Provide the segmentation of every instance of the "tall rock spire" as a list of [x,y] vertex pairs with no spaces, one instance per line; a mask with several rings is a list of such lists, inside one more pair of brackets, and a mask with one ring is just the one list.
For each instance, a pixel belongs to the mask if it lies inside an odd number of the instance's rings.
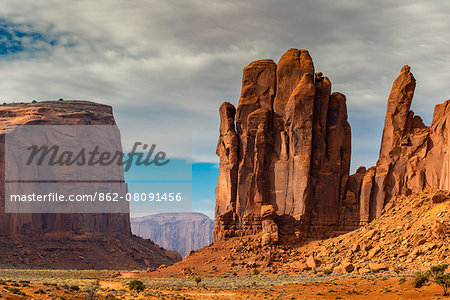
[[391,153],[401,146],[401,142],[404,137],[411,105],[416,85],[416,81],[408,66],[406,65],[402,68],[401,72],[394,82],[388,99],[387,108],[380,152],[380,160],[384,160],[388,159]]

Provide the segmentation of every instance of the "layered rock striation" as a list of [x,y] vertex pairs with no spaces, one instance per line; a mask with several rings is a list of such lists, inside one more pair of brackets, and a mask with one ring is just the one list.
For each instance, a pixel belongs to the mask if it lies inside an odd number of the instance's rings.
[[219,178],[216,190],[216,210],[215,241],[234,236],[263,233],[263,243],[276,242],[283,234],[324,233],[332,229],[352,228],[359,222],[350,218],[344,220],[343,216],[360,211],[356,201],[346,202],[344,200],[350,165],[351,131],[347,120],[346,97],[339,93],[331,93],[331,81],[320,73],[315,74],[313,62],[307,50],[290,49],[281,58],[277,66],[272,60],[256,61],[244,68],[241,95],[237,108],[227,102],[222,104],[219,110],[220,118],[220,135],[217,147],[220,164]]
[[[181,256],[176,252],[163,249],[149,240],[145,240],[132,235],[131,231],[129,213],[125,212],[121,213],[5,213],[5,142],[6,128],[13,125],[116,125],[111,107],[86,101],[42,101],[44,102],[21,104],[9,104],[0,106],[0,167],[4,171],[0,172],[0,264],[11,266],[23,265],[28,266],[73,268],[137,268],[154,267],[164,264],[168,265],[181,260]],[[118,171],[123,180],[123,168]]]

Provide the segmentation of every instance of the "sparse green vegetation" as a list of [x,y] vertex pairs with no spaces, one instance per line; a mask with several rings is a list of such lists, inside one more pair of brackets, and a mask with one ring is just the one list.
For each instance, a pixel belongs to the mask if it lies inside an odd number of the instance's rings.
[[427,272],[416,272],[415,277],[412,283],[413,287],[416,288],[421,288],[425,283],[429,281],[429,273]]
[[429,272],[431,276],[435,277],[441,275],[443,275],[448,266],[448,264],[440,264],[442,265],[431,266]]
[[194,282],[195,281],[197,285],[202,281],[202,278],[198,276],[194,278]]
[[70,290],[75,291],[79,291],[80,290],[79,286],[75,285],[73,285],[69,287]]
[[40,288],[36,290],[35,289],[34,294],[45,294],[46,292],[42,289]]
[[145,290],[145,286],[143,282],[139,280],[133,280],[128,283],[128,287],[130,290],[131,291],[137,291],[138,293],[144,290]]
[[448,296],[448,290],[450,286],[450,273],[446,273],[448,274],[442,274],[438,275],[434,278],[434,282],[439,285],[443,287],[444,292],[443,296]]
[[95,290],[89,290],[85,291],[85,300],[93,300],[98,299],[98,298],[97,294]]
[[332,271],[328,269],[326,269],[322,272],[326,275],[328,275],[332,274]]
[[10,291],[11,293],[19,295],[25,296],[25,292],[24,294],[19,288],[15,287],[7,287],[6,289]]
[[431,266],[429,271],[428,272],[429,275],[433,277],[433,282],[443,287],[444,292],[444,296],[448,296],[448,290],[450,286],[450,273],[445,274],[446,269],[448,268],[448,264],[440,264],[442,265]]
[[[20,295],[26,293],[26,297],[51,299],[50,295],[54,294],[54,299],[99,299],[123,299],[138,298],[138,291],[140,298],[175,299],[197,299],[195,295],[189,297],[190,293],[215,293],[227,292],[231,290],[239,291],[237,297],[248,298],[263,298],[268,294],[280,295],[293,292],[291,284],[301,285],[309,287],[301,291],[306,298],[313,283],[317,283],[320,288],[311,290],[315,293],[320,292],[332,299],[340,294],[344,299],[352,295],[364,295],[372,293],[382,293],[393,296],[402,293],[404,289],[413,290],[411,283],[415,278],[408,272],[399,277],[394,274],[386,274],[379,276],[360,274],[352,274],[350,284],[342,284],[335,279],[347,279],[348,274],[341,274],[333,273],[325,277],[326,269],[316,276],[311,272],[299,274],[295,272],[289,273],[279,269],[277,276],[267,272],[262,272],[255,277],[254,269],[261,271],[261,265],[257,268],[247,269],[237,268],[226,273],[226,276],[213,276],[196,273],[191,277],[176,274],[169,278],[149,278],[146,272],[121,270],[121,276],[112,276],[119,271],[65,270],[19,270],[5,269],[0,272],[0,288],[3,292],[3,297]],[[437,268],[432,268],[427,272],[422,272],[420,278],[428,278],[421,283],[421,287],[429,282],[435,288],[444,288],[444,293],[449,294],[448,278],[432,277],[432,271],[437,274]],[[144,289],[129,289],[129,284],[135,280],[142,283]],[[372,282],[377,287],[370,290],[358,285],[360,281],[370,286]],[[427,289],[412,291],[417,294],[429,294],[431,289]],[[392,279],[392,275],[397,279],[384,282],[379,281],[387,278]],[[21,287],[28,282],[30,287]],[[287,285],[287,290],[279,287]],[[16,283],[20,286],[11,286]]]

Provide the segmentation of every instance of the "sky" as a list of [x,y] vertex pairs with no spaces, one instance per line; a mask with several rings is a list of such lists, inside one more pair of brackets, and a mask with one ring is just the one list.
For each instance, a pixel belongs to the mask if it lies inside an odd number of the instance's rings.
[[[435,104],[441,103],[450,97],[450,17],[450,3],[446,1],[368,1],[352,0],[330,1],[202,1],[126,0],[68,1],[56,0],[36,1],[5,0],[0,7],[0,102],[60,99],[84,99],[111,105],[122,134],[124,147],[129,148],[135,140],[160,139],[179,159],[192,157],[193,209],[212,216],[214,207],[214,190],[218,174],[215,150],[218,134],[218,109],[223,100],[238,104],[243,68],[254,60],[269,58],[276,62],[288,48],[308,49],[314,61],[316,70],[324,73],[333,83],[333,89],[346,95],[352,134],[352,172],[360,165],[373,166],[378,156],[387,98],[393,81],[405,64],[410,65],[417,80],[417,87],[412,109],[429,125]],[[186,127],[191,131],[192,152],[176,146],[185,136]]]

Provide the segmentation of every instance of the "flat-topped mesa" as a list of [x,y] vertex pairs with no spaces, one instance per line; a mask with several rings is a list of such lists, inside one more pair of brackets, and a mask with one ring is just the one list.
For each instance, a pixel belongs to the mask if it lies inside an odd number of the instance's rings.
[[[150,241],[132,235],[128,210],[124,209],[122,213],[5,213],[5,187],[7,183],[5,172],[5,136],[11,133],[4,128],[14,125],[116,125],[111,106],[86,101],[44,101],[35,103],[17,103],[0,105],[0,170],[0,207],[0,264],[63,268],[94,268],[98,269],[115,268],[128,269],[154,267],[164,264],[169,265],[181,260],[181,256],[173,251],[167,251]],[[114,168],[115,179],[125,186],[124,171],[122,167]],[[101,147],[108,147],[112,145],[121,145],[120,137],[115,135],[111,137],[113,143],[103,143]],[[52,133],[48,133],[47,139],[54,140]],[[116,147],[105,149],[116,151]],[[101,176],[103,170],[98,169]],[[61,174],[56,171],[52,175]]]
[[290,49],[281,58],[277,66],[272,60],[262,60],[251,63],[243,69],[242,92],[236,111],[236,131],[234,127],[234,107],[229,103],[223,103],[219,110],[221,119],[220,134],[217,151],[220,161],[220,169],[216,195],[215,241],[230,237],[262,233],[263,244],[276,242],[282,237],[294,234],[319,236],[347,228],[352,228],[359,223],[359,219],[348,224],[341,216],[347,214],[359,214],[359,207],[357,202],[343,203],[350,164],[350,127],[348,123],[345,96],[338,93],[331,94],[331,82],[320,73],[314,74],[314,65],[307,50]]
[[[83,234],[95,234],[116,233],[125,234],[131,236],[130,222],[128,213],[100,214],[5,214],[5,198],[1,195],[0,208],[0,235],[7,236],[23,236],[28,237],[32,235],[35,237],[56,239]],[[5,127],[13,125],[116,125],[111,106],[99,104],[87,101],[43,101],[35,103],[16,103],[0,106],[0,165],[4,171],[5,165]],[[5,178],[3,172],[0,181],[0,190],[4,191]]]

